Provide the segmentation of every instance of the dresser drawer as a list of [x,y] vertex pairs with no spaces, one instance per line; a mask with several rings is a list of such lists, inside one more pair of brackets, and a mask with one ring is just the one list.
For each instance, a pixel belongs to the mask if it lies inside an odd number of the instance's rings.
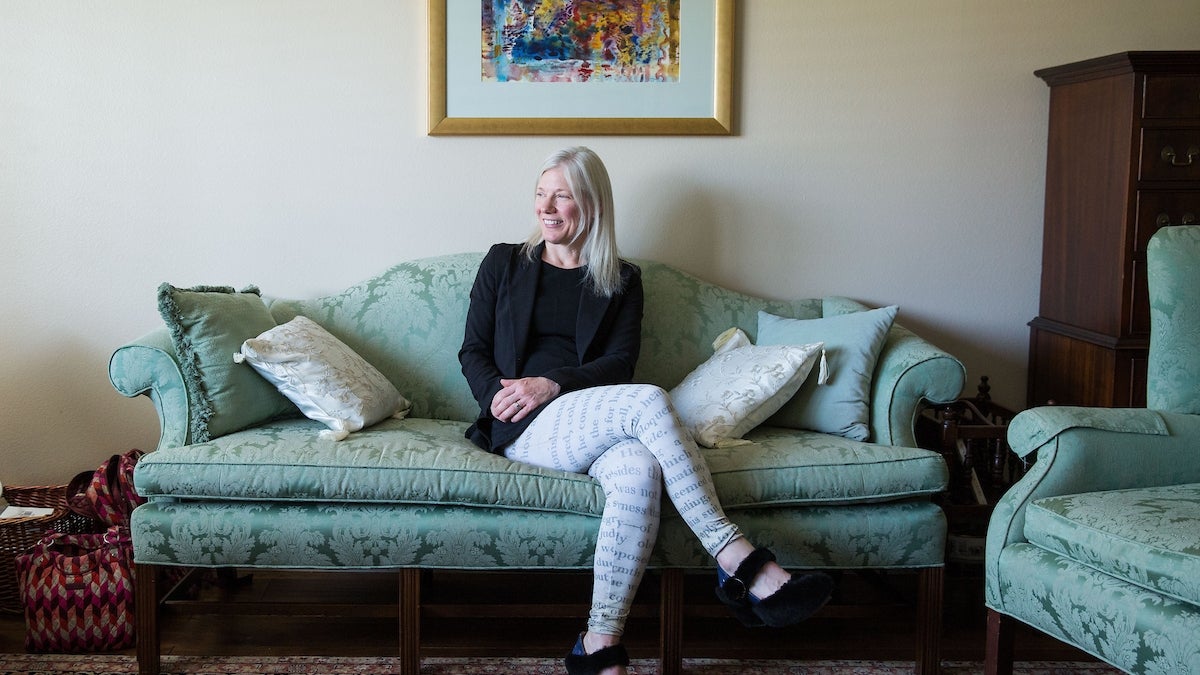
[[1139,176],[1141,180],[1184,181],[1200,181],[1200,128],[1155,128],[1143,130]]
[[1137,195],[1137,213],[1134,228],[1134,250],[1132,254],[1132,275],[1128,289],[1130,302],[1128,333],[1135,336],[1149,335],[1150,326],[1145,249],[1152,235],[1162,227],[1200,224],[1200,189],[1175,191],[1139,191]]
[[1137,217],[1135,223],[1134,253],[1144,255],[1147,243],[1153,234],[1162,227],[1172,225],[1200,225],[1200,186],[1195,190],[1161,191],[1138,191],[1137,196]]
[[1200,119],[1200,76],[1152,76],[1146,78],[1143,117],[1148,119],[1171,118]]

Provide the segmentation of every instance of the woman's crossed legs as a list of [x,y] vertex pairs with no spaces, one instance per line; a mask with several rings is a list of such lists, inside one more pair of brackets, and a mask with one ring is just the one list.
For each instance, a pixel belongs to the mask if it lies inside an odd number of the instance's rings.
[[[720,596],[744,622],[761,620],[749,603],[761,603],[767,609],[769,625],[784,625],[811,613],[827,599],[831,581],[819,574],[793,578],[764,549],[756,551],[721,510],[710,473],[695,443],[679,421],[666,391],[656,386],[631,384],[590,388],[569,393],[552,401],[504,453],[511,460],[577,473],[588,472],[602,484],[606,497],[594,560],[593,600],[587,631],[577,647],[580,657],[617,644],[657,537],[662,486],[683,519],[724,572]],[[724,580],[732,576],[739,597],[728,596]]]
[[662,486],[690,528],[696,533],[705,549],[713,556],[740,535],[735,525],[725,516],[717,500],[710,475],[694,442],[678,421],[665,390],[651,385],[613,385],[570,392],[549,403],[519,439],[505,450],[507,458],[539,466],[592,475],[602,484],[606,499],[595,556],[595,578],[589,631],[620,637],[634,596],[646,567],[657,536]]

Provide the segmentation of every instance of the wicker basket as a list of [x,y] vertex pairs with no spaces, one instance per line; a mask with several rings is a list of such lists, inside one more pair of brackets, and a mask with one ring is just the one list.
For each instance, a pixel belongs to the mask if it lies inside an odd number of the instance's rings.
[[15,557],[38,541],[49,530],[67,533],[93,532],[97,530],[97,522],[68,510],[66,506],[66,486],[7,486],[3,487],[3,497],[13,506],[53,508],[54,512],[46,516],[0,520],[0,612],[21,612],[22,608],[15,568]]

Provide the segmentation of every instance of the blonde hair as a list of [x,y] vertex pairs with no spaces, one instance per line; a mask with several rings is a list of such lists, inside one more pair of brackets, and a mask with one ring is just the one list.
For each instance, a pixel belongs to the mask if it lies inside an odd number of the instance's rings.
[[[543,162],[537,178],[554,167],[561,170],[580,212],[579,229],[572,243],[582,240],[581,261],[587,268],[587,277],[594,292],[602,297],[610,297],[621,290],[620,261],[615,234],[613,197],[610,179],[604,164],[595,152],[586,147],[579,146],[560,150],[552,154]],[[543,240],[538,226],[521,249],[528,259],[533,260],[535,249]]]

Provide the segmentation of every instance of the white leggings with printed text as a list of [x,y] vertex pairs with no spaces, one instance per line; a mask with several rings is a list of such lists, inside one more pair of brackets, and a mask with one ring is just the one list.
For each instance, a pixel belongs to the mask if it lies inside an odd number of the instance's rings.
[[588,474],[600,481],[606,496],[594,559],[594,588],[588,630],[621,636],[634,596],[650,558],[658,530],[662,487],[703,547],[713,556],[741,534],[725,515],[717,499],[710,473],[693,439],[677,418],[666,391],[656,386],[628,384],[589,388],[572,392],[553,400],[504,452],[509,459],[548,468]]

